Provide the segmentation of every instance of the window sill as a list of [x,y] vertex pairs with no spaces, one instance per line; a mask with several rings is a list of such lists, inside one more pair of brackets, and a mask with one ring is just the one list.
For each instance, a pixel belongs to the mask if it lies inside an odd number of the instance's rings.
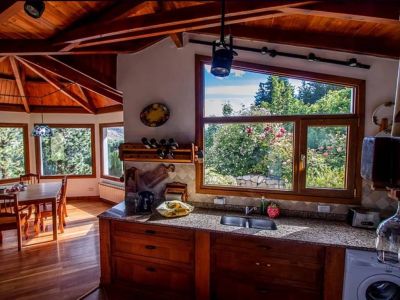
[[[254,197],[264,197],[273,199],[282,200],[295,201],[312,202],[316,202],[338,204],[344,204],[359,205],[361,202],[361,198],[360,194],[355,197],[332,196],[328,196],[304,194],[297,194],[291,191],[270,191],[250,189],[243,189],[243,190],[224,188],[201,186],[196,186],[196,193],[226,196]],[[327,190],[327,195],[329,192]]]
[[41,174],[40,179],[61,179],[65,177],[66,176],[69,178],[67,179],[80,178],[96,178],[96,174],[84,175],[71,175],[68,174],[64,175],[42,175]]

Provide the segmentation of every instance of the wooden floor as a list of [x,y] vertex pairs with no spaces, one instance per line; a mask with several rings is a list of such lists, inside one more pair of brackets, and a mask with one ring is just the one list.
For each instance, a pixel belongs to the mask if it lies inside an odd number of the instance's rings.
[[41,233],[39,237],[33,238],[33,226],[30,227],[31,238],[23,243],[23,248],[21,252],[17,252],[16,230],[3,231],[3,242],[0,246],[0,299],[76,299],[99,283],[99,259],[98,222],[96,216],[111,206],[94,200],[85,202],[68,202],[68,211],[67,226],[64,233],[58,235],[58,242],[51,241],[52,237],[51,219],[47,220],[47,232]]

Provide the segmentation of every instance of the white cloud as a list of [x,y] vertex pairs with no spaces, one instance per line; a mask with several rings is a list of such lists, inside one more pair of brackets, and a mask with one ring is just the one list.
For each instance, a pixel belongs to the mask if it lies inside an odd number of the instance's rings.
[[206,87],[205,91],[205,95],[208,96],[222,95],[225,97],[223,98],[230,97],[245,96],[250,97],[254,97],[258,89],[257,85],[251,84],[253,85],[239,85],[231,86],[233,85],[221,86],[216,86]]
[[231,70],[231,74],[236,77],[243,77],[246,73],[246,72],[242,70],[232,69]]

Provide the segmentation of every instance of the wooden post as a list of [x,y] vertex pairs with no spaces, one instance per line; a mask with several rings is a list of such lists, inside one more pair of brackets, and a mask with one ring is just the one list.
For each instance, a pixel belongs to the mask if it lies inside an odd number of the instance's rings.
[[333,300],[342,299],[343,285],[344,274],[345,262],[345,248],[335,247],[326,247],[325,258],[324,283],[324,300]]

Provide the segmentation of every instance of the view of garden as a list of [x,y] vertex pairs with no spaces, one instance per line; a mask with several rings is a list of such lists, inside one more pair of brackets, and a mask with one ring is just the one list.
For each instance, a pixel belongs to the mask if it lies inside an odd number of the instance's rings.
[[[294,127],[294,122],[242,123],[206,124],[204,129],[205,161],[204,181],[206,185],[221,185],[250,187],[254,188],[291,190],[293,185]],[[352,88],[311,81],[302,80],[238,70],[234,70],[229,77],[222,79],[213,77],[206,66],[204,71],[205,81],[205,117],[218,116],[226,117],[239,116],[258,116],[323,115],[352,113]],[[345,189],[348,126],[307,126],[306,184],[307,188],[330,188]]]
[[23,128],[13,127],[0,127],[0,179],[19,178],[20,175],[25,173],[24,148]]

